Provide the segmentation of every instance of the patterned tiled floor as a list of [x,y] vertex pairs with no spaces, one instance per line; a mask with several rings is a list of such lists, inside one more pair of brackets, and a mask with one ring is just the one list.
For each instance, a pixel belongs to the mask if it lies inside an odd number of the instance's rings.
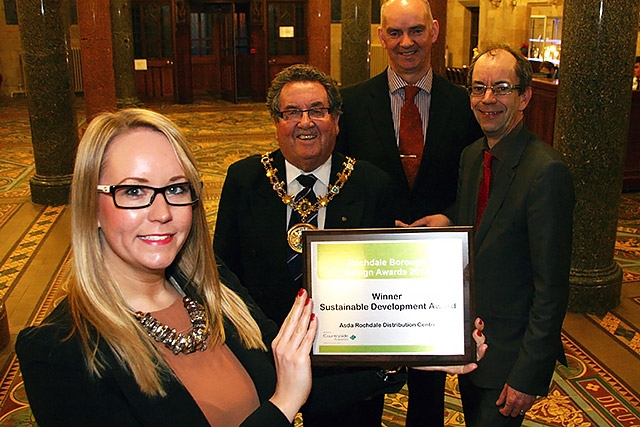
[[[568,368],[561,367],[556,370],[549,398],[539,400],[527,416],[525,426],[625,426],[640,425],[639,395],[640,391],[640,268],[640,194],[627,194],[622,199],[615,256],[624,271],[622,304],[604,316],[568,314],[563,337],[570,363]],[[12,336],[25,325],[41,322],[43,316],[64,293],[64,279],[68,265],[68,215],[65,207],[45,207],[32,204],[29,199],[29,179],[34,173],[26,104],[19,99],[13,102],[0,99],[0,232],[4,239],[0,241],[0,295],[7,303]],[[213,228],[222,181],[229,164],[250,154],[266,152],[276,147],[273,126],[263,104],[234,105],[220,102],[210,103],[205,102],[193,105],[156,105],[149,107],[166,114],[188,135],[203,174],[207,195],[205,200],[209,221]],[[10,347],[0,354],[0,415],[0,426],[34,425],[21,384],[17,362]],[[407,401],[407,390],[403,389],[400,393],[388,396],[383,420],[386,427],[403,427]],[[446,426],[464,426],[455,376],[449,376],[446,389]],[[83,123],[80,101],[78,122]]]

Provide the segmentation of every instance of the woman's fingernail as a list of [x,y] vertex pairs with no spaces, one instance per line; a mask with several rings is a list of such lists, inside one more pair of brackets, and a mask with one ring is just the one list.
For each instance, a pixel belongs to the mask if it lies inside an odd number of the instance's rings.
[[310,317],[310,321],[316,320],[315,319],[315,313],[312,313]]
[[483,320],[479,318],[478,321],[479,325],[483,325]]
[[306,301],[305,302],[305,306],[309,304],[311,300],[311,298],[307,297]]
[[297,297],[301,297],[304,293],[304,288],[300,288],[300,289],[297,295],[299,296]]
[[482,337],[482,331],[478,330],[476,330],[476,332],[477,336]]

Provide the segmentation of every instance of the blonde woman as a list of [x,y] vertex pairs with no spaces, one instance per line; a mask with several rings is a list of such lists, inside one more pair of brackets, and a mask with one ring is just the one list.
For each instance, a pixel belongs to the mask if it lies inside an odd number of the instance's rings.
[[300,290],[290,313],[279,332],[250,299],[233,274],[216,264],[201,198],[202,186],[193,156],[177,127],[164,116],[143,109],[129,109],[114,113],[104,113],[93,119],[79,145],[71,193],[72,237],[74,275],[68,296],[39,327],[28,328],[20,333],[16,346],[29,402],[39,425],[144,426],[289,426],[311,390],[310,350],[317,326],[306,291]]

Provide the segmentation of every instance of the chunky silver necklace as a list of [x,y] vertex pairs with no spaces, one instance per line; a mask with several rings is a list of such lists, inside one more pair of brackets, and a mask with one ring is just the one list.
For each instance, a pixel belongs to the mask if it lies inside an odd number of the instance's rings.
[[[149,336],[157,342],[161,342],[176,355],[180,353],[191,354],[197,350],[204,351],[207,349],[207,339],[209,335],[208,320],[203,305],[193,300],[186,296],[183,296],[183,303],[191,320],[192,328],[191,332],[185,334],[181,333],[160,322],[149,313],[135,312],[134,315],[147,332]],[[181,294],[184,295],[182,291],[172,279],[172,284],[176,287]]]

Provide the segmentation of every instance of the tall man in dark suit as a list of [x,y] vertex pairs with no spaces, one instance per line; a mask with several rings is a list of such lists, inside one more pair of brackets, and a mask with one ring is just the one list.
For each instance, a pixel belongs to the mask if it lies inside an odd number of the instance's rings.
[[[223,188],[217,217],[214,240],[215,252],[239,278],[268,317],[281,324],[289,310],[291,303],[302,284],[299,276],[302,270],[290,267],[294,263],[297,231],[301,228],[345,228],[394,227],[394,218],[391,210],[394,205],[390,179],[386,173],[366,161],[349,159],[334,151],[341,109],[341,97],[334,80],[309,65],[295,65],[286,69],[275,78],[269,90],[267,104],[274,121],[279,149],[263,156],[255,155],[239,161],[229,167]],[[314,378],[314,387],[322,381],[335,380],[335,401],[358,402],[338,413],[328,411],[313,415],[303,407],[304,426],[380,426],[385,392],[397,391],[404,383],[405,375],[391,375],[371,369],[350,370],[349,375],[334,369]],[[314,176],[315,182],[306,187],[299,175]],[[298,199],[297,194],[305,189],[303,198]]]
[[[465,90],[434,73],[431,67],[431,49],[439,34],[439,23],[433,19],[428,0],[389,0],[381,5],[381,25],[377,31],[381,43],[388,53],[389,67],[383,72],[367,81],[342,90],[344,104],[336,150],[360,159],[370,161],[391,175],[398,202],[393,214],[397,226],[435,226],[448,224],[448,219],[442,215],[455,201],[459,158],[463,149],[483,134],[468,107],[469,97]],[[409,370],[409,403],[406,426],[435,426],[444,424],[444,392],[445,374],[438,372],[425,372]],[[405,86],[416,86],[420,89],[414,100],[420,113],[423,144],[419,152],[405,153],[401,148],[401,112],[405,99]],[[402,162],[417,162],[417,174],[412,185],[404,170]]]
[[475,225],[475,295],[477,315],[483,319],[489,349],[475,372],[459,376],[466,426],[520,426],[537,395],[546,395],[557,359],[566,363],[561,341],[561,328],[567,304],[571,252],[574,193],[571,174],[560,155],[528,130],[523,123],[524,111],[532,96],[531,82],[532,72],[529,61],[517,52],[505,46],[490,49],[478,56],[469,71],[471,108],[485,135],[463,151],[460,163],[456,225]]
[[[399,201],[394,214],[398,225],[436,225],[430,215],[441,213],[454,203],[459,157],[463,148],[483,135],[468,107],[469,98],[465,90],[434,73],[431,67],[431,49],[439,34],[439,23],[432,18],[430,7],[426,0],[389,0],[381,5],[381,25],[377,31],[381,43],[388,53],[389,67],[382,73],[362,83],[343,89],[343,109],[336,151],[372,162],[391,176]],[[420,87],[416,100],[422,121],[424,145],[418,172],[414,183],[411,187],[404,171],[398,146],[400,131],[400,111],[405,98],[404,89],[408,84]]]

